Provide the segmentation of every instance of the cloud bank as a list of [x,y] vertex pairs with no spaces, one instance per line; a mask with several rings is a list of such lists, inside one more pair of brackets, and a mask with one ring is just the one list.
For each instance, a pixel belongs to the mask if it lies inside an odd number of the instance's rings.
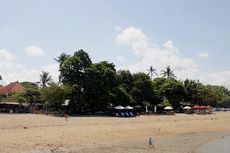
[[[191,58],[186,58],[181,55],[181,51],[174,44],[172,40],[169,40],[162,44],[155,44],[149,41],[149,39],[145,33],[141,29],[134,27],[128,27],[120,31],[120,33],[116,36],[115,40],[117,44],[122,44],[128,46],[131,50],[135,56],[139,56],[141,60],[125,67],[123,66],[120,67],[128,69],[134,72],[139,72],[137,71],[145,72],[151,65],[158,70],[158,73],[160,73],[160,70],[164,69],[168,66],[171,66],[175,73],[178,78],[179,79],[183,80],[187,78],[201,81],[204,83],[216,85],[221,85],[225,86],[230,87],[230,71],[227,71],[215,73],[207,73],[201,72],[199,64],[195,60]],[[198,58],[206,59],[210,57],[208,52],[202,52],[198,54]]]
[[209,53],[207,52],[200,52],[200,54],[199,52],[197,56],[201,59],[209,59],[210,57]]
[[25,53],[26,51],[27,55],[32,56],[44,56],[45,55],[44,51],[40,48],[35,46],[29,46],[25,48]]
[[2,77],[3,80],[0,81],[0,84],[7,84],[11,82],[17,81],[21,82],[24,81],[28,81],[35,82],[39,81],[39,74],[41,74],[41,71],[44,70],[50,72],[51,77],[52,75],[53,80],[58,81],[58,74],[59,76],[58,68],[58,64],[50,64],[39,69],[30,69],[20,63],[17,59],[16,55],[5,49],[0,49],[0,73]]

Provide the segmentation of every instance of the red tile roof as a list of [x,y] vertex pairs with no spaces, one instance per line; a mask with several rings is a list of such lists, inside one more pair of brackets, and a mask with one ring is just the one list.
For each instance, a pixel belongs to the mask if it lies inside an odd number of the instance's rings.
[[11,83],[6,86],[2,88],[0,88],[0,94],[4,94],[15,93],[24,91],[26,89],[18,82],[13,82]]
[[5,87],[1,85],[0,86],[0,90]]

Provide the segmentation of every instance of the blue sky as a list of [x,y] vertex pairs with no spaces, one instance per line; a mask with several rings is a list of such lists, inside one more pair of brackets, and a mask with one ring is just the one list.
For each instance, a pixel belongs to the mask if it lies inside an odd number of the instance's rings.
[[230,87],[230,64],[228,61],[230,46],[229,42],[230,38],[230,21],[228,17],[230,14],[230,2],[227,0],[164,0],[146,0],[142,1],[136,0],[71,0],[67,1],[61,0],[22,0],[18,1],[9,0],[7,1],[1,1],[0,10],[0,73],[3,78],[2,84],[17,80],[22,81],[24,80],[35,81],[39,79],[39,74],[43,68],[51,73],[55,80],[58,74],[57,69],[57,63],[52,59],[62,52],[70,54],[79,49],[83,49],[87,51],[94,62],[106,60],[116,63],[117,68],[129,69],[134,72],[139,71],[145,71],[151,65],[159,70],[158,72],[167,65],[171,65],[179,79],[191,78],[192,79],[198,79],[206,83],[215,84],[219,84]]

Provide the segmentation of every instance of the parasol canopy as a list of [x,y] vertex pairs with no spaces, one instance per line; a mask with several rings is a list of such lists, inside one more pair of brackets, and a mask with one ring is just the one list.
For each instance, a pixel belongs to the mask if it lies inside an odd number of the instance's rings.
[[119,105],[119,106],[114,107],[114,109],[116,109],[120,110],[124,109],[124,107]]
[[184,106],[186,107],[183,107],[183,109],[190,110],[192,108],[188,106]]
[[195,105],[194,107],[193,105],[193,109],[200,109],[200,106],[199,105]]
[[168,110],[172,110],[173,108],[169,106],[167,106],[163,109]]
[[133,107],[129,106],[127,106],[123,109],[133,109]]

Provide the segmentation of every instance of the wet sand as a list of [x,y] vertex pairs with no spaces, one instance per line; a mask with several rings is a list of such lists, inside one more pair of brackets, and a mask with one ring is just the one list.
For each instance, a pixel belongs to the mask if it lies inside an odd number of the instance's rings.
[[[226,136],[230,135],[230,112],[225,112],[223,113],[216,113],[212,115],[195,115],[177,114],[174,116],[159,116],[155,115],[149,116],[142,116],[134,118],[99,117],[69,117],[67,122],[64,118],[41,115],[27,114],[0,114],[0,152],[3,153],[59,153],[63,152],[68,153],[111,153],[109,152],[123,153],[195,153],[198,147]],[[153,136],[155,147],[155,149],[148,146],[148,136]]]
[[230,141],[230,137],[223,136],[223,137],[219,139],[212,142],[210,142],[206,144],[203,145],[197,149],[197,153],[229,153],[230,151],[230,144],[229,146]]

